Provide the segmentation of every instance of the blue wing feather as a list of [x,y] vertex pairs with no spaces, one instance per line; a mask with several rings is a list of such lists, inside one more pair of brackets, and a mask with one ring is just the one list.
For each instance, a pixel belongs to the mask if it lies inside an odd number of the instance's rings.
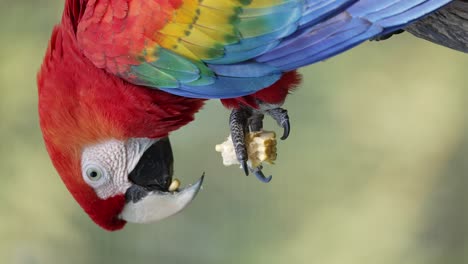
[[[158,74],[165,79],[159,81],[167,85],[164,91],[182,96],[200,98],[232,98],[254,93],[276,82],[284,72],[324,60],[350,49],[367,40],[397,30],[451,2],[451,0],[290,0],[272,8],[258,9],[245,9],[239,26],[240,42],[224,46],[224,57],[209,61],[203,61],[215,76],[209,76],[202,82],[193,81],[198,73],[191,64],[181,61],[177,62],[185,67],[181,70],[174,68],[158,68]],[[262,29],[251,28],[258,20],[267,21]],[[151,73],[152,69],[143,68],[142,75],[147,75]],[[177,75],[177,81],[165,75]]]
[[361,43],[369,39],[404,27],[415,20],[424,16],[452,1],[450,0],[361,0],[350,7],[345,11],[329,20],[309,28],[302,29],[293,36],[285,38],[280,45],[254,60],[274,66],[284,71],[288,71],[326,59],[352,48]]
[[299,21],[299,25],[300,25],[299,29],[309,27],[318,23],[322,22],[326,20],[332,16],[342,12],[348,7],[357,2],[359,0],[330,0],[312,1],[308,0],[306,4],[306,8],[305,9],[302,17]]
[[219,76],[213,84],[201,87],[190,86],[183,84],[178,88],[160,89],[167,92],[181,96],[196,98],[230,98],[242,96],[254,93],[262,88],[267,87],[271,85],[281,78],[282,73],[278,71],[277,73],[274,73],[260,77],[244,77],[240,78],[232,77]]

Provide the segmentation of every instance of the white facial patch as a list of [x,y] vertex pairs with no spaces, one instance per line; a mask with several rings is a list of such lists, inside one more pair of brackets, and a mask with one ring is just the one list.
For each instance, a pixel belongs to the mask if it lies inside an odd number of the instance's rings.
[[134,169],[144,152],[158,140],[143,138],[137,138],[126,141],[121,141],[113,139],[109,140],[93,145],[87,147],[83,150],[81,162],[82,176],[86,183],[92,187],[101,199],[105,199],[120,194],[124,194],[131,185],[128,179],[129,173]]

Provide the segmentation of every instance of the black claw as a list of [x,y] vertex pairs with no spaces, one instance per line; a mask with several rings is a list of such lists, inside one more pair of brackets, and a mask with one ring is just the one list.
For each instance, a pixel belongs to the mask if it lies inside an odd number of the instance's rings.
[[284,130],[283,135],[280,140],[284,140],[287,139],[290,133],[290,126],[289,117],[287,111],[287,110],[280,108],[273,108],[275,109],[268,110],[267,113],[277,122],[279,126],[283,127]]
[[272,177],[271,175],[267,177],[264,175],[260,168],[257,168],[253,170],[254,175],[258,178],[257,179],[264,183],[269,183],[271,181]]
[[286,120],[283,124],[284,131],[283,133],[283,137],[282,135],[281,140],[286,140],[288,137],[290,133],[290,124],[289,120]]
[[241,162],[245,175],[248,176],[249,174],[249,168],[247,164],[247,161],[244,160],[242,161]]

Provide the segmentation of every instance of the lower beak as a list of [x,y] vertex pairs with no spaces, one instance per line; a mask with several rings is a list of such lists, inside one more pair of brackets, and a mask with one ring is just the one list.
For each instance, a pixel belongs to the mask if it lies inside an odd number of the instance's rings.
[[172,181],[173,171],[173,158],[171,146],[168,137],[157,140],[151,147],[149,147],[145,152],[134,169],[129,175],[129,179],[133,184],[126,192],[126,198],[127,202],[123,210],[120,215],[120,218],[128,222],[137,223],[145,223],[157,221],[166,218],[183,210],[195,197],[201,188],[204,176],[203,176],[194,184],[183,189],[172,192],[168,190]]

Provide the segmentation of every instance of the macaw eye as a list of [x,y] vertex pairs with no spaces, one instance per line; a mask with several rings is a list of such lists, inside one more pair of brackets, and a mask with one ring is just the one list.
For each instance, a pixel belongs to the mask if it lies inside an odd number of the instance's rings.
[[86,166],[84,166],[83,173],[83,177],[86,182],[90,185],[95,188],[100,186],[106,183],[108,178],[107,175],[106,170],[100,165],[95,163],[91,163]]
[[86,170],[86,176],[87,176],[89,180],[93,181],[97,181],[102,178],[103,174],[100,168],[91,167]]

